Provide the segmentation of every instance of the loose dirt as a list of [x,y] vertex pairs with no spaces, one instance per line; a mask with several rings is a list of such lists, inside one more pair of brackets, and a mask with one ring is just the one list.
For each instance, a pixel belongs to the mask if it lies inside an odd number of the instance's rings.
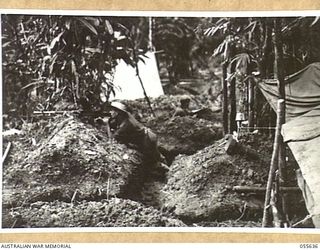
[[[260,226],[263,206],[264,194],[252,192],[242,194],[231,190],[233,186],[265,187],[266,183],[272,149],[272,138],[259,134],[242,135],[239,141],[245,150],[229,156],[221,145],[224,140],[222,136],[221,114],[215,99],[207,95],[191,96],[190,110],[203,109],[201,113],[172,117],[182,96],[164,96],[151,100],[156,117],[152,115],[145,100],[127,101],[126,103],[136,118],[157,134],[160,149],[170,166],[165,178],[161,179],[147,173],[148,169],[142,166],[141,154],[131,145],[125,145],[107,137],[106,133],[97,126],[89,124],[75,116],[56,116],[52,118],[38,118],[29,123],[23,123],[22,134],[4,137],[4,149],[9,141],[13,145],[3,169],[3,227],[89,227],[148,226],[205,226],[222,227],[226,226],[251,227]],[[293,194],[291,215],[292,221],[301,220],[306,214],[301,194]],[[290,169],[292,177],[296,166],[294,160],[290,157]],[[293,176],[291,184],[296,185]]]
[[108,200],[94,201],[84,201],[72,203],[68,203],[59,201],[47,202],[38,201],[27,206],[14,208],[10,210],[10,216],[6,216],[4,222],[4,227],[10,227],[27,228],[31,227],[35,228],[52,227],[182,227],[186,226],[184,223],[165,214],[152,207],[143,205],[134,201],[116,198],[112,198]]
[[69,202],[72,200],[94,200],[116,196],[120,193],[123,186],[127,185],[129,179],[137,170],[141,164],[141,155],[136,151],[129,149],[125,145],[116,143],[115,141],[110,139],[93,127],[83,123],[77,119],[72,117],[62,119],[56,122],[51,122],[50,125],[55,127],[38,145],[34,150],[26,148],[27,145],[22,149],[28,151],[21,157],[14,158],[20,151],[14,153],[11,157],[12,163],[5,165],[3,172],[3,207],[18,206],[38,201],[52,201],[57,200]]

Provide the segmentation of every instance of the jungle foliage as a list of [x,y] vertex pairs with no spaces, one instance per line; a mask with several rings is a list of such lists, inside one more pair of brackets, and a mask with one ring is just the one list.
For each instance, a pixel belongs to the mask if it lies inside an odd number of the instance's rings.
[[[149,17],[115,17],[42,15],[2,15],[2,56],[4,112],[16,112],[26,114],[35,109],[48,110],[61,99],[66,99],[77,106],[82,97],[94,105],[107,101],[113,90],[112,80],[115,67],[119,58],[135,67],[138,61],[143,59],[143,53],[149,49],[156,50],[161,76],[168,78],[171,84],[176,84],[183,78],[201,78],[204,71],[214,75],[212,67],[220,67],[221,62],[225,62],[230,66],[228,80],[236,79],[239,87],[245,87],[245,82],[250,78],[267,78],[274,77],[274,53],[272,49],[273,32],[272,25],[274,18],[268,17],[228,17],[224,18],[208,17],[154,17],[150,27]],[[319,34],[319,17],[281,17],[285,76],[292,73],[311,63],[320,60]],[[154,48],[150,48],[150,37]]]
[[139,59],[140,51],[136,49],[136,38],[129,29],[115,18],[100,17],[66,16],[40,16],[18,15],[2,15],[2,41],[3,57],[4,103],[9,107],[4,107],[4,111],[14,107],[15,112],[18,108],[27,112],[35,108],[34,105],[41,105],[40,109],[48,109],[62,98],[74,102],[76,106],[80,98],[85,98],[93,105],[107,100],[113,89],[112,80],[113,70],[119,58],[134,67]]

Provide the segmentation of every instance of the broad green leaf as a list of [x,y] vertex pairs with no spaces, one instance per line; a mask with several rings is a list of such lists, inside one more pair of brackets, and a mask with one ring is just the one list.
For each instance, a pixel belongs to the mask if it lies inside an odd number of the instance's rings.
[[62,71],[64,70],[67,63],[67,61],[65,59],[61,68],[61,72]]
[[30,83],[22,87],[21,90],[23,90],[33,86],[34,87],[40,84],[41,83],[43,83],[43,79],[39,79],[41,80],[37,80]]
[[58,56],[57,53],[52,57],[52,61],[49,67],[49,70],[50,76],[53,72],[53,70],[55,62]]
[[64,33],[64,31],[63,31],[57,35],[51,42],[49,48],[50,46],[51,51],[52,50],[57,42],[59,42],[61,37]]
[[49,55],[51,55],[51,50],[50,45],[47,45],[46,48],[48,56]]
[[291,31],[295,28],[298,27],[301,21],[302,20],[306,17],[298,17],[300,18],[296,18],[290,23],[284,27],[282,28],[281,32],[284,33]]
[[99,48],[91,48],[87,47],[86,49],[85,47],[85,52],[88,52],[93,54],[96,53],[101,53],[101,49]]
[[96,35],[98,35],[98,33],[95,27],[86,20],[83,18],[78,18],[79,21],[93,33]]
[[105,22],[106,28],[110,35],[113,35],[114,31],[112,26],[108,20],[105,20]]
[[8,46],[13,42],[11,41],[8,42],[2,44],[3,49],[4,48]]
[[76,67],[74,60],[71,60],[70,64],[71,62],[71,71],[74,76],[77,72]]
[[222,53],[225,49],[225,47],[227,42],[225,39],[214,51],[213,55],[212,56],[214,57]]
[[236,71],[240,72],[242,74],[246,74],[248,69],[248,66],[251,62],[251,55],[250,55],[247,53],[242,53],[237,55],[231,60],[231,64],[235,63],[236,65],[235,64]]
[[204,32],[205,35],[210,36],[214,36],[219,29],[221,29],[221,27],[217,26],[216,27],[212,27],[208,29]]
[[69,30],[70,30],[71,25],[71,21],[69,18],[67,21],[66,19],[65,25],[68,31]]
[[320,16],[316,16],[318,17],[315,17],[314,21],[311,23],[310,27],[314,25],[319,21],[320,17]]
[[223,55],[225,60],[228,60],[229,59],[230,49],[230,43],[227,41],[226,41],[224,49],[224,51]]

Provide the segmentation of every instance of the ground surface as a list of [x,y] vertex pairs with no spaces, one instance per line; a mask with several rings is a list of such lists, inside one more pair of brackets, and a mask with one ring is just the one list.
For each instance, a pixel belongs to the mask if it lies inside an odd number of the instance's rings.
[[15,208],[10,211],[11,216],[6,218],[5,224],[12,227],[35,227],[39,228],[46,227],[148,227],[152,226],[165,227],[181,227],[186,226],[184,223],[165,214],[152,207],[143,205],[134,201],[116,198],[112,198],[108,200],[94,201],[84,201],[72,203],[58,201],[48,202],[43,202],[39,201],[31,204],[30,207]]
[[[132,145],[123,145],[107,137],[106,132],[77,118],[64,115],[51,118],[39,118],[23,125],[21,135],[5,136],[4,141],[4,149],[11,141],[12,147],[3,168],[3,227],[94,227],[145,226],[166,227],[170,226],[239,227],[260,227],[261,222],[264,194],[255,192],[241,193],[231,190],[235,186],[264,187],[266,183],[272,149],[272,138],[262,134],[250,135],[241,135],[239,140],[242,150],[232,155],[227,154],[222,146],[221,115],[216,97],[205,95],[191,97],[190,110],[203,109],[199,114],[173,117],[174,112],[179,103],[181,95],[170,95],[152,99],[152,107],[156,115],[152,115],[145,100],[128,101],[127,104],[137,119],[158,134],[159,146],[170,164],[166,177],[160,179],[152,175],[142,165],[141,155]],[[290,217],[293,222],[303,219],[306,213],[300,193],[293,193]],[[291,159],[290,170],[295,168],[295,162]]]

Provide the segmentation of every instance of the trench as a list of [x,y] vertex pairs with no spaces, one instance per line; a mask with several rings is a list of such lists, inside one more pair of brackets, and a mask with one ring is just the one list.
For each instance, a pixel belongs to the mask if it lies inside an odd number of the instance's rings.
[[[261,192],[256,194],[252,193],[247,194],[243,193],[239,194],[233,191],[229,191],[229,194],[234,195],[238,195],[245,205],[240,207],[237,203],[220,204],[209,216],[200,216],[196,217],[192,216],[180,216],[174,213],[174,210],[168,211],[163,205],[160,194],[162,189],[166,184],[168,180],[168,176],[164,175],[158,176],[151,174],[148,166],[142,166],[130,177],[130,181],[128,183],[122,190],[120,194],[120,198],[130,199],[155,208],[161,211],[167,212],[185,223],[186,225],[191,226],[212,227],[224,225],[225,221],[227,221],[226,226],[230,226],[232,222],[232,226],[240,226],[259,227],[262,219],[264,198],[265,193]],[[287,198],[289,201],[289,215],[291,219],[295,220],[295,218],[303,218],[307,213],[301,192],[294,192],[296,193],[286,194]],[[171,158],[169,169],[178,154],[169,152],[170,160]],[[306,227],[310,227],[309,223]],[[190,166],[193,163],[189,162]]]
[[[161,210],[162,206],[159,197],[160,191],[162,187],[166,184],[167,180],[167,175],[163,169],[152,169],[148,164],[144,164],[134,172],[132,174],[129,179],[128,183],[121,189],[119,196],[121,198],[128,199],[139,202],[145,205],[154,207],[155,208]],[[173,159],[170,163],[169,168],[173,161]]]
[[[155,208],[161,212],[168,213],[181,220],[187,225],[192,226],[196,225],[203,226],[220,226],[219,223],[227,220],[231,220],[235,223],[235,226],[239,226],[239,221],[237,221],[242,215],[238,208],[227,204],[219,207],[208,217],[202,217],[200,216],[196,218],[187,215],[185,216],[177,215],[174,210],[165,210],[163,207],[163,202],[160,195],[162,189],[171,178],[160,173],[154,173],[147,165],[143,165],[139,167],[129,176],[127,185],[123,186],[116,198],[121,198],[139,202],[140,203]],[[306,214],[306,210],[303,203],[298,201],[303,199],[300,194],[290,198],[292,202],[290,207],[294,208],[293,215],[299,218],[304,218],[302,214]],[[260,207],[247,210],[245,215],[241,217],[243,220],[252,221],[259,221],[262,216],[262,211]],[[171,150],[173,151],[162,151],[162,152],[169,163],[169,167],[171,166],[177,154],[182,152],[178,152]],[[207,152],[200,149],[200,154],[196,153],[199,159],[204,161],[201,163],[197,163],[198,167],[205,167],[201,164],[207,162],[207,158],[211,156]],[[86,197],[86,200],[95,201],[99,202],[109,197],[100,196],[96,193],[90,197]],[[216,177],[220,178],[220,175],[228,180],[234,178],[235,173],[229,176],[222,171],[214,173]],[[62,194],[50,193],[49,200],[64,200]],[[263,194],[258,197],[253,195],[244,197],[250,201],[251,203],[253,199],[258,199],[262,202],[264,197]],[[194,167],[190,161],[185,167],[189,169]],[[249,159],[243,159],[246,165],[253,157],[246,157]],[[199,208],[201,204],[195,204],[195,210]],[[5,224],[12,226],[14,222],[8,222]],[[251,142],[247,140],[243,144],[250,144]],[[179,185],[190,185],[186,182]],[[3,212],[9,213],[9,210],[3,210]],[[257,146],[256,142],[253,140],[255,146]],[[237,175],[244,175],[241,172]],[[191,184],[189,188],[194,188]],[[182,144],[175,143],[177,146]],[[188,202],[184,200],[180,200],[183,202]],[[258,226],[255,223],[253,227]],[[44,200],[43,196],[40,200]],[[189,144],[194,147],[192,143]],[[66,182],[70,181],[69,178]],[[66,200],[70,202],[70,199]]]

